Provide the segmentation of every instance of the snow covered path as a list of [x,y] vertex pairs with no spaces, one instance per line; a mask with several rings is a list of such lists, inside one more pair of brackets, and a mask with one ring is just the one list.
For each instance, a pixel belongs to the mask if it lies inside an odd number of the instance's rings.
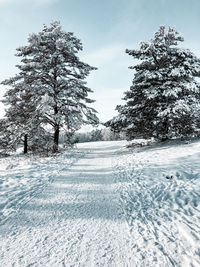
[[[0,267],[59,266],[106,266],[111,267],[142,266],[200,266],[200,207],[199,203],[200,197],[200,143],[180,146],[158,147],[136,150],[134,154],[123,148],[124,142],[101,142],[80,144],[79,148],[82,156],[69,167],[69,159],[63,158],[60,163],[58,158],[52,167],[56,168],[53,173],[52,182],[20,208],[17,213],[0,226]],[[49,162],[48,175],[53,169]]]
[[[112,165],[112,158],[116,156],[114,151],[123,145],[119,141],[119,145],[107,145],[94,147],[82,158],[78,161],[69,169],[63,166],[58,175],[54,177],[54,181],[40,194],[24,206],[17,215],[5,224],[0,230],[4,233],[1,239],[2,249],[0,256],[1,261],[0,266],[4,267],[15,266],[128,266],[128,262],[134,261],[129,258],[135,256],[131,254],[130,239],[130,235],[126,222],[120,213],[116,189],[117,185],[114,181]],[[81,148],[85,151],[87,148]]]

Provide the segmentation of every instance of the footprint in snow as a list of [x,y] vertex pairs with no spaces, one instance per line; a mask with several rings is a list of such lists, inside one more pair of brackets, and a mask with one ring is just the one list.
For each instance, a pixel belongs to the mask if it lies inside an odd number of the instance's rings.
[[164,176],[165,178],[171,180],[169,179],[178,178],[180,177],[180,173],[178,172],[174,173],[176,174],[171,174],[165,175],[164,173]]
[[173,179],[174,178],[173,175],[168,175],[167,174],[166,179]]

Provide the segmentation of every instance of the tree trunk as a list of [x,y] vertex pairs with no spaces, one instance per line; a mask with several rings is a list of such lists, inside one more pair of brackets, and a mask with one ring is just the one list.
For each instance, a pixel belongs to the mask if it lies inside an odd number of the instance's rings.
[[25,155],[28,151],[28,137],[26,133],[24,136],[24,153]]
[[55,154],[58,150],[59,136],[59,125],[57,125],[55,126],[54,137],[54,144],[53,151]]
[[169,138],[169,124],[168,119],[167,117],[163,123],[163,130],[161,142],[167,141]]
[[165,142],[166,141],[170,139],[167,137],[163,137],[161,140],[161,142]]

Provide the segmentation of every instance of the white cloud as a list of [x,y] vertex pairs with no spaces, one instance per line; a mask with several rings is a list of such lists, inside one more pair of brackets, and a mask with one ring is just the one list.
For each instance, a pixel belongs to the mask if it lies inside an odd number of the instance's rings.
[[116,106],[120,104],[123,104],[123,101],[121,100],[124,95],[123,94],[125,90],[123,89],[125,88],[107,88],[106,90],[102,88],[102,90],[100,89],[97,91],[95,91],[92,97],[92,98],[97,100],[96,101],[92,106],[99,112],[98,116],[99,115],[100,120],[104,122],[110,119],[117,114],[117,111],[115,111]]
[[124,54],[126,46],[122,44],[112,44],[96,50],[86,55],[83,55],[83,60],[97,66],[101,66],[111,62],[118,57],[120,57]]
[[[82,54],[81,59],[83,61],[89,63],[89,64],[98,68],[98,70],[91,73],[87,80],[88,83],[91,88],[98,88],[104,84],[104,87],[113,87],[117,85],[112,82],[122,80],[124,75],[120,76],[123,70],[128,70],[128,67],[132,65],[132,58],[125,53],[125,49],[131,45],[123,44],[116,43],[109,45],[97,49],[91,52]],[[116,75],[118,72],[119,76],[117,78]],[[118,84],[117,87],[122,87]]]
[[128,70],[128,66],[132,65],[133,59],[124,52],[126,48],[131,46],[124,43],[113,43],[113,44],[105,46],[89,53],[85,54],[80,57],[83,61],[88,63],[93,66],[95,66],[99,69],[97,71],[91,72],[90,76],[87,78],[88,86],[94,90],[94,94],[91,94],[91,98],[97,100],[92,106],[99,112],[99,116],[100,120],[104,122],[112,118],[112,117],[118,113],[115,111],[116,105],[123,103],[121,99],[124,95],[123,94],[124,91],[129,88],[130,82],[131,84],[132,72]]

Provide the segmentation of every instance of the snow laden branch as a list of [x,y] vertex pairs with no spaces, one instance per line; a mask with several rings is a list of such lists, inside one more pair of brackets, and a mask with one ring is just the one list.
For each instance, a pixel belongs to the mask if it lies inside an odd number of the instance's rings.
[[8,107],[6,116],[10,124],[17,125],[17,131],[12,130],[14,135],[27,136],[30,143],[33,135],[41,132],[43,136],[49,136],[47,140],[52,140],[51,146],[54,152],[57,152],[58,148],[60,130],[67,127],[70,132],[74,132],[80,128],[82,124],[87,123],[98,124],[99,122],[94,109],[88,105],[95,101],[89,98],[89,93],[94,92],[86,86],[86,79],[90,72],[97,69],[83,62],[79,59],[78,54],[83,48],[81,41],[71,32],[64,32],[59,22],[55,21],[48,26],[44,25],[42,32],[31,34],[28,39],[28,45],[17,48],[16,56],[21,59],[21,63],[17,65],[19,72],[16,76],[1,82],[9,88],[6,93],[4,102]]
[[199,126],[200,103],[200,84],[194,79],[200,76],[200,59],[187,49],[177,48],[178,44],[184,40],[174,28],[170,27],[161,26],[155,34],[153,39],[149,42],[141,42],[138,49],[130,50],[126,50],[127,54],[139,60],[139,63],[129,68],[135,70],[133,82],[129,90],[125,92],[124,96],[125,104],[115,107],[120,114],[105,124],[116,131],[124,131],[129,139],[133,139],[139,136],[147,138],[153,137],[159,140],[165,140],[170,138],[199,135]]

